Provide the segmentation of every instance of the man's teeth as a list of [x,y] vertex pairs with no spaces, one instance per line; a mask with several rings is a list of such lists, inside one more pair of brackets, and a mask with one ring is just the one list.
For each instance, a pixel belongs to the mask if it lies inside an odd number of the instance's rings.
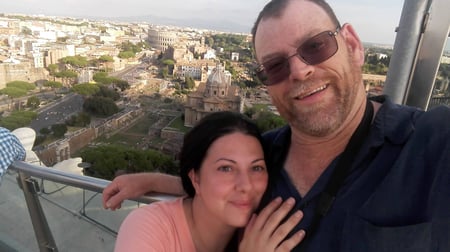
[[311,91],[311,92],[300,97],[297,98],[301,99],[311,95],[315,93],[323,90],[326,89],[327,85],[325,85],[320,87],[319,87]]

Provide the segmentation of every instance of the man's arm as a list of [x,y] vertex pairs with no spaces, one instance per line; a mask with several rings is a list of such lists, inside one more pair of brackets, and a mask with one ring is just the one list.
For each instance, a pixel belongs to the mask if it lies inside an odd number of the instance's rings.
[[114,210],[120,208],[123,201],[127,199],[137,198],[151,192],[155,192],[176,195],[185,195],[182,185],[180,177],[161,173],[148,172],[144,173],[127,174],[116,177],[103,191],[103,208]]
[[24,148],[18,138],[7,129],[0,127],[0,178],[6,171],[11,164],[16,160],[25,160],[26,152]]

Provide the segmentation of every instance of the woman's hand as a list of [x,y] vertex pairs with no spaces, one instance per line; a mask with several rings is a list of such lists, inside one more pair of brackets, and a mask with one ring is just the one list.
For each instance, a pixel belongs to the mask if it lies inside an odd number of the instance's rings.
[[254,214],[245,229],[243,238],[239,245],[239,252],[251,252],[256,251],[261,252],[266,251],[271,252],[275,251],[279,252],[286,251],[290,251],[302,241],[305,235],[304,230],[300,230],[287,239],[287,236],[294,227],[299,223],[303,216],[302,212],[298,211],[291,215],[285,222],[281,223],[295,204],[294,198],[289,198],[284,202],[278,197],[265,207],[258,215]]

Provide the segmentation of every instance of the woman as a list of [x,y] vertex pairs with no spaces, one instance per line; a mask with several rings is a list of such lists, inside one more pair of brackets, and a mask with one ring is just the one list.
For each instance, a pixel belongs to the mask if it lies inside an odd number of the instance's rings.
[[[290,231],[300,220],[303,215],[299,212],[293,215],[279,227],[276,228],[293,206],[293,200],[288,200],[282,204],[280,199],[275,200],[262,210],[258,216],[253,214],[259,203],[266,188],[268,177],[260,133],[256,126],[241,114],[230,112],[217,112],[204,117],[192,130],[186,134],[180,156],[180,175],[184,189],[188,196],[179,198],[173,201],[158,202],[136,209],[130,213],[121,225],[116,243],[115,252],[130,251],[198,251],[237,251],[238,240],[242,240],[238,251],[288,251],[298,244],[304,236],[305,232],[301,231],[285,239]],[[238,228],[245,227],[248,222],[248,227],[243,234],[237,235]]]

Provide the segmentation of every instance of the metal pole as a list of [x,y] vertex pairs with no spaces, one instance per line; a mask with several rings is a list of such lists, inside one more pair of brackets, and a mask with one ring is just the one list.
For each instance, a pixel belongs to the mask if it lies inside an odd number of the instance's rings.
[[450,16],[448,12],[449,0],[434,0],[430,2],[430,6],[428,12],[428,18],[424,23],[422,40],[417,55],[417,60],[415,68],[406,100],[406,104],[412,106],[421,108],[426,110],[430,101],[444,48],[446,44],[450,28]]
[[383,92],[391,98],[393,102],[400,104],[404,104],[408,90],[408,87],[411,80],[411,75],[414,70],[417,49],[420,41],[424,16],[427,11],[428,1],[418,0],[405,0],[402,10],[399,27],[397,29],[397,33],[394,45],[393,54],[390,63]]
[[37,192],[39,191],[38,185],[37,181],[22,172],[18,172],[18,178],[19,182],[24,193],[25,200],[27,204],[30,216],[36,237],[38,244],[38,246],[41,252],[57,252],[58,250],[47,221],[43,210],[39,200]]

